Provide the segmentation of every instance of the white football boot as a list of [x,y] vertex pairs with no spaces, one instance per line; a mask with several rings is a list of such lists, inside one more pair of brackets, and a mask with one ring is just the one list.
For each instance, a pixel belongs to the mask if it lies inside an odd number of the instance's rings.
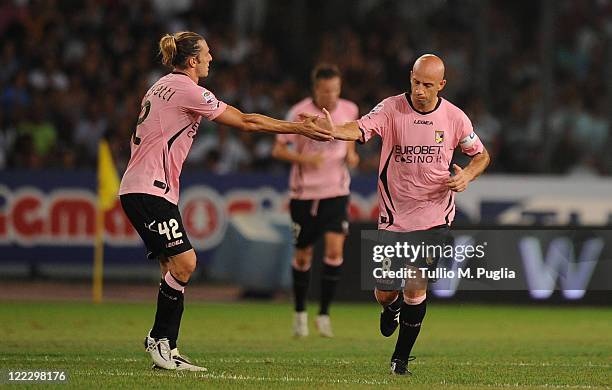
[[175,361],[172,359],[171,350],[168,338],[155,339],[151,337],[149,332],[144,341],[145,351],[150,353],[155,367],[158,368],[170,370],[173,370],[177,368]]
[[334,337],[331,325],[331,323],[329,315],[318,315],[315,321],[316,326],[319,333],[322,337],[330,338]]
[[198,366],[194,364],[184,356],[180,355],[177,347],[171,351],[172,359],[176,366],[176,370],[194,371],[198,372],[202,372],[207,371],[207,368]]
[[296,337],[305,337],[309,335],[307,312],[303,311],[304,312],[295,312],[294,316],[293,329],[293,335]]

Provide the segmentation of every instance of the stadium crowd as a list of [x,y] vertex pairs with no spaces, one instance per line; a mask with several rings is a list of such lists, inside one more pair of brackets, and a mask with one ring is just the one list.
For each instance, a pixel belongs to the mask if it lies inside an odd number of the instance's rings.
[[[184,30],[198,31],[208,40],[213,56],[210,78],[203,83],[221,99],[244,110],[282,118],[290,107],[309,93],[309,70],[318,62],[335,62],[344,74],[343,97],[357,102],[363,115],[383,98],[407,90],[410,67],[418,55],[431,51],[446,60],[448,82],[442,95],[465,109],[492,156],[494,172],[608,175],[612,173],[610,125],[610,82],[605,88],[606,69],[611,67],[612,0],[568,0],[553,2],[556,10],[551,54],[554,94],[548,110],[543,109],[542,38],[539,1],[495,2],[477,12],[474,1],[406,1],[362,0],[312,1],[238,0],[232,1],[176,0],[130,1],[122,0],[54,1],[15,0],[2,2],[0,12],[0,169],[87,168],[95,167],[98,139],[109,137],[119,167],[124,167],[129,157],[129,140],[140,110],[140,97],[165,70],[161,65],[156,45],[163,33]],[[188,160],[187,169],[203,169],[222,174],[237,171],[283,172],[287,166],[271,158],[273,136],[246,134],[203,120]],[[376,172],[377,143],[357,148],[362,156],[360,172]]]

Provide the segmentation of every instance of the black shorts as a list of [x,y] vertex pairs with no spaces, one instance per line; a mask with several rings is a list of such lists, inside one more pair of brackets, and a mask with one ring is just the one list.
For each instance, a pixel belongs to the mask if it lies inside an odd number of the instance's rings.
[[147,257],[154,260],[160,256],[171,257],[192,249],[192,246],[185,231],[178,206],[161,197],[146,194],[134,193],[120,196],[121,205],[127,217],[144,242],[147,249]]
[[318,200],[307,200],[291,199],[290,204],[290,212],[293,225],[294,244],[296,248],[305,248],[312,245],[326,232],[348,233],[348,224],[347,211],[349,196],[343,196]]
[[[398,242],[406,242],[416,246],[421,245],[452,245],[453,239],[448,225],[439,225],[424,231],[406,232],[398,232],[383,230],[378,230],[378,243],[386,245],[393,245]],[[424,255],[407,263],[403,261],[391,261],[389,269],[395,271],[401,268],[408,267],[418,270],[425,268],[433,272],[437,267],[440,259],[439,252],[437,252],[433,255]],[[378,290],[385,291],[390,291],[403,290],[406,286],[407,280],[400,280],[393,278],[376,278],[375,285]],[[422,271],[418,271],[415,275],[420,275]],[[435,282],[435,279],[429,279],[429,282]]]

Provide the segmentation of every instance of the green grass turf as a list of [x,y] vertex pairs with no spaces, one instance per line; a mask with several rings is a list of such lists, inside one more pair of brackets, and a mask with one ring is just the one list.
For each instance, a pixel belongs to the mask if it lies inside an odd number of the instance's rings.
[[[70,376],[68,385],[54,385],[59,388],[251,388],[412,388],[416,389],[447,388],[458,389],[525,388],[582,389],[605,388],[612,383],[612,310],[605,308],[452,305],[448,304],[430,304],[423,329],[413,352],[418,359],[411,363],[413,377],[395,377],[388,374],[388,364],[396,337],[384,338],[378,332],[378,308],[376,304],[337,304],[331,310],[336,339],[321,339],[311,325],[311,336],[296,341],[290,337],[292,314],[289,304],[251,303],[229,304],[187,303],[179,347],[196,362],[208,367],[208,373],[184,373],[151,371],[148,357],[143,350],[142,341],[151,324],[154,308],[152,304],[109,303],[96,306],[82,303],[0,303],[0,369],[24,369],[67,370]],[[316,313],[311,305],[311,321]]]

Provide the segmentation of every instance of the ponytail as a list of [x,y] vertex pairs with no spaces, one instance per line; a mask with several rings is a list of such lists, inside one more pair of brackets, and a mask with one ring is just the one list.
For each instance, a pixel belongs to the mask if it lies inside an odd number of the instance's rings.
[[171,35],[167,34],[162,37],[159,43],[160,52],[162,56],[162,63],[170,68],[185,68],[187,59],[192,56],[197,56],[201,48],[199,44],[205,38],[194,32],[178,32]]
[[173,67],[173,63],[176,56],[177,51],[176,40],[174,36],[169,34],[165,34],[161,39],[159,43],[160,51],[162,55],[162,63],[168,67]]

